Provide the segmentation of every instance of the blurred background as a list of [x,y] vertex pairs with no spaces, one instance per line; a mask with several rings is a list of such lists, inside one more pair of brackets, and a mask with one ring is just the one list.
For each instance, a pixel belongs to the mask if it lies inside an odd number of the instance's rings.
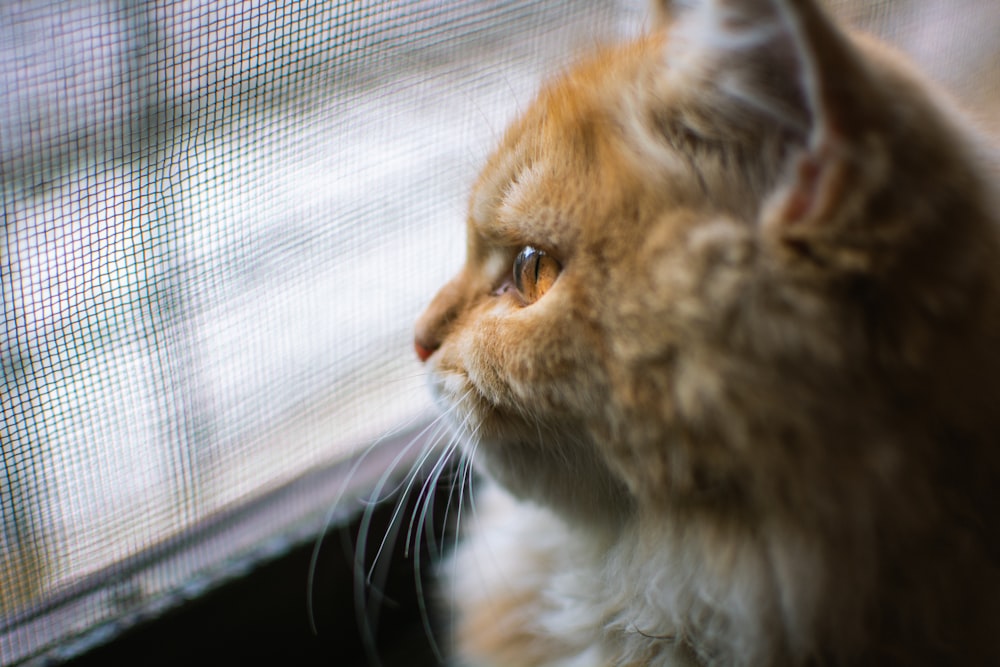
[[[465,197],[480,165],[507,123],[529,102],[540,81],[588,49],[644,30],[647,5],[640,0],[334,2],[239,0],[121,3],[108,0],[12,0],[0,4],[0,295],[0,664],[41,658],[108,621],[134,613],[287,530],[287,517],[270,516],[251,538],[194,549],[164,565],[157,549],[167,543],[201,544],[205,526],[286,487],[314,470],[337,465],[386,435],[415,431],[434,414],[411,345],[412,323],[432,295],[463,261]],[[852,23],[887,38],[914,57],[986,126],[1000,127],[1000,4],[993,0],[830,0],[831,9]]]

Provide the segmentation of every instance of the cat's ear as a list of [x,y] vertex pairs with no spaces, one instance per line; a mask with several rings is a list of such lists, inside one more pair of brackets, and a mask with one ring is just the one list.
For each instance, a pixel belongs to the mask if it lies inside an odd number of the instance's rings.
[[819,6],[816,0],[660,0],[654,3],[655,12],[673,29],[668,47],[684,66],[692,66],[713,77],[722,91],[736,100],[773,116],[774,120],[808,131],[815,143],[832,131],[847,130],[863,116],[870,92],[863,59],[849,38]]
[[847,196],[850,190],[860,197],[868,189],[859,187],[863,180],[868,187],[874,186],[878,175],[869,172],[882,170],[876,158],[878,151],[869,143],[885,121],[876,102],[880,96],[858,49],[848,38],[812,0],[774,0],[793,39],[795,53],[800,65],[799,78],[809,122],[809,131],[806,144],[787,174],[782,188],[772,200],[768,213],[770,221],[785,228],[790,224],[812,221],[829,223],[849,212],[842,209],[852,208],[856,198]]
[[865,152],[861,142],[871,135],[872,126],[882,122],[876,100],[879,96],[864,59],[852,41],[813,0],[697,0],[664,2],[663,10],[674,37],[681,40],[680,48],[695,52],[698,65],[710,73],[720,95],[715,107],[728,109],[736,116],[747,110],[785,130],[796,164],[788,166],[787,176],[769,206],[769,218],[780,223],[794,223],[809,219],[826,219],[850,183],[850,163]]

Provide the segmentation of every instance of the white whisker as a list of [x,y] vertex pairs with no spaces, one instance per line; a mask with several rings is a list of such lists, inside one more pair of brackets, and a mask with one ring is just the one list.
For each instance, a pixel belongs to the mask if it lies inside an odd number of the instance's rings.
[[[394,526],[397,522],[413,487],[422,469],[436,447],[436,442],[432,439],[425,447],[403,481],[397,488],[405,487],[397,500],[389,525]],[[388,532],[381,541],[372,564],[373,570],[387,543]],[[439,431],[435,433],[435,440],[440,434],[441,427],[439,423]],[[370,582],[371,570],[365,578]]]

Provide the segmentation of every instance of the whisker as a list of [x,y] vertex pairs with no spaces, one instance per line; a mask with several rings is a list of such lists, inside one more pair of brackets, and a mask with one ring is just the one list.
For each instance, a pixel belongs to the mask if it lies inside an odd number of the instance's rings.
[[[468,494],[470,506],[473,512],[474,520],[478,522],[473,493],[472,482],[474,471],[472,466],[476,450],[478,449],[478,442],[475,438],[478,428],[469,438],[470,446],[467,450],[463,451],[460,463],[461,470],[463,471],[458,480],[459,488],[459,504],[454,531],[453,553],[457,553],[461,536],[461,516],[466,485],[468,485]],[[453,604],[450,609],[451,616],[448,628],[456,628],[456,609]],[[452,580],[456,580],[458,560],[452,557]],[[449,640],[454,642],[453,634]]]
[[[471,413],[467,413],[465,418],[457,428],[449,443],[445,448],[442,456],[435,465],[435,469],[457,448],[460,446],[461,438],[461,434],[465,429],[469,419],[471,418]],[[416,513],[411,518],[410,525],[407,532],[407,550],[406,555],[409,555],[408,547],[411,543],[411,539],[413,535],[413,530]],[[456,406],[466,399],[472,392],[471,388],[456,401]],[[422,489],[419,497],[424,496],[424,489]],[[455,410],[448,411],[449,416]],[[426,489],[426,481],[424,486]]]
[[[426,438],[422,449],[406,476],[396,489],[402,488],[385,532],[369,568],[364,565],[367,542],[376,503],[372,503],[367,507],[358,532],[358,542],[355,549],[354,567],[359,576],[355,577],[354,591],[355,603],[363,641],[370,659],[378,662],[375,647],[375,637],[381,600],[381,588],[387,577],[392,560],[381,557],[389,544],[395,544],[402,525],[400,518],[420,474],[435,451],[441,451],[440,438],[449,428],[446,419],[453,415],[454,410],[448,410],[439,416],[420,433],[431,433]],[[442,461],[446,461],[459,442],[453,438],[448,444],[432,468],[428,478],[436,480],[444,468]],[[392,471],[399,465],[399,456],[390,465],[377,484],[375,496],[381,496]],[[416,586],[423,617],[427,615],[419,569],[419,559],[415,559]],[[434,493],[425,480],[418,495],[418,502],[428,502]],[[412,517],[404,546],[404,556],[408,558],[413,522]],[[428,636],[436,655],[441,656],[432,636]],[[424,622],[427,629],[430,625],[429,620]]]
[[440,477],[452,455],[461,445],[461,439],[456,435],[439,459],[435,471],[431,475],[432,484],[428,488],[428,492],[424,498],[420,521],[423,531],[417,531],[414,549],[414,567],[416,590],[421,621],[432,651],[439,662],[444,660],[442,654],[433,633],[422,580],[420,562],[422,554],[421,543],[421,533],[426,531],[429,539],[428,551],[432,553],[435,548],[432,541],[434,531],[432,519],[428,524],[430,515],[433,511],[433,498]]
[[[409,557],[411,548],[415,549],[414,562],[414,579],[422,623],[432,650],[439,661],[444,659],[432,631],[421,572],[423,547],[427,547],[430,553],[444,553],[435,538],[434,499],[436,490],[455,452],[461,450],[462,434],[467,432],[472,413],[466,412],[461,422],[453,429],[457,408],[474,390],[470,389],[419,431],[394,457],[378,479],[371,494],[358,499],[364,507],[353,548],[352,560],[354,572],[353,595],[359,629],[365,652],[372,664],[380,664],[375,640],[381,607],[386,600],[383,588],[393,561],[383,556],[397,541],[403,525],[402,516],[419,478],[423,478],[408,525],[404,545],[404,557]],[[310,567],[308,598],[310,628],[317,634],[313,598],[316,570],[322,539],[338,508],[342,505],[348,484],[346,481],[324,521],[323,531],[313,551]],[[392,497],[396,499],[386,528],[370,561],[368,556],[371,532],[377,508]],[[365,459],[385,435],[358,457],[348,474],[348,480],[354,477]],[[409,471],[395,482],[396,471],[405,459],[413,460]],[[420,474],[436,456],[426,477]],[[453,433],[446,441],[443,436],[449,431]],[[419,445],[419,451],[414,455],[413,448]],[[423,541],[426,532],[427,544]]]
[[[314,544],[310,559],[307,576],[306,604],[308,621],[311,632],[317,636],[318,630],[315,614],[315,588],[316,572],[324,538],[338,511],[342,510],[342,503],[353,479],[369,455],[385,440],[401,432],[408,424],[387,431],[358,455],[346,476],[341,488],[323,519],[320,530]],[[421,441],[427,432],[442,420],[439,416],[414,435],[410,442],[402,448],[388,468],[387,473],[391,474],[416,443]],[[415,421],[416,417],[408,423]]]
[[[421,541],[421,531],[426,531],[428,535],[428,553],[435,551],[433,522],[431,515],[433,511],[434,497],[440,478],[455,451],[462,451],[463,432],[465,432],[472,413],[467,413],[460,425],[455,430],[448,444],[444,448],[436,464],[429,477],[431,484],[426,487],[426,494],[422,490],[423,500],[419,522],[421,529],[417,531],[414,542],[414,578],[421,622],[430,647],[436,659],[442,663],[444,659],[433,630],[423,584],[421,561],[422,554]],[[454,405],[459,405],[473,392],[470,388]],[[410,533],[415,525],[412,516],[406,544],[410,545]],[[447,526],[447,511],[443,526]],[[475,431],[470,435],[474,439]],[[448,410],[451,415],[455,410]],[[438,552],[443,555],[443,548]]]
[[[452,476],[447,499],[444,515],[442,519],[442,525],[448,526],[448,520],[450,516],[453,502],[456,496],[459,495],[459,510],[456,517],[456,530],[460,521],[460,506],[461,500],[460,496],[463,485],[462,477],[464,474],[467,463],[467,457],[464,451],[460,450],[459,459],[457,465],[457,469]],[[444,544],[437,555],[439,560],[444,557]]]
[[[420,471],[430,457],[436,446],[436,442],[432,439],[425,447],[401,484],[397,488],[405,486],[396,503],[390,522],[390,526],[397,523],[411,491]],[[373,561],[372,570],[378,561],[387,543],[388,532],[381,541]],[[435,440],[440,434],[441,424],[438,424],[438,430],[434,436]],[[365,577],[369,584],[371,580],[371,570]]]
[[[413,563],[414,579],[418,604],[422,625],[432,651],[438,661],[442,663],[444,659],[433,633],[423,583],[421,564],[421,530],[416,533],[416,539]],[[433,483],[425,497],[421,511],[421,522],[425,529],[427,528],[427,521],[434,504],[434,491],[441,473],[444,468],[441,462],[446,462],[450,457],[450,453],[454,451],[455,447],[451,447],[439,460],[439,468],[436,475],[432,475]],[[428,535],[433,536],[433,526],[431,526]]]
[[[390,539],[394,544],[400,525],[398,518],[409,494],[410,482],[397,501],[386,529],[372,562],[371,570],[365,566],[365,558],[371,526],[378,503],[369,503],[365,508],[358,530],[354,553],[353,568],[355,573],[353,591],[356,615],[366,653],[375,664],[380,663],[374,643],[381,606],[382,590],[388,565],[380,556]],[[381,495],[388,481],[411,444],[397,455],[379,478],[374,493],[375,497]],[[434,446],[433,441],[424,444],[417,461],[407,474],[408,479],[413,479]]]
[[[441,434],[441,431],[447,429],[447,425],[442,425],[440,416],[429,424],[426,428],[421,431],[421,435],[425,434],[431,427],[435,428],[434,434],[426,436],[427,443],[408,473],[403,477],[397,485],[380,496],[373,491],[372,497],[358,499],[363,505],[378,505],[396,496],[401,488],[405,486],[423,465]],[[390,473],[399,462],[395,460],[390,465],[389,469]]]
[[[415,533],[416,556],[419,557],[420,536],[422,530],[426,530],[428,517],[433,524],[433,499],[441,477],[454,451],[460,447],[461,442],[456,436],[442,452],[422,488],[418,500],[422,505],[419,522],[415,523],[416,511],[411,519],[407,537],[407,544],[411,543],[409,538],[414,535],[413,527],[419,526]],[[436,545],[432,529],[428,535],[428,548],[432,551],[436,549]]]

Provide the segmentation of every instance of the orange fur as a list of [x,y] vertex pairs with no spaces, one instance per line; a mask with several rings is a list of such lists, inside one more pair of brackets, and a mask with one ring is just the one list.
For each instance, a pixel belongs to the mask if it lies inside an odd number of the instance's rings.
[[[429,351],[436,392],[475,447],[477,462],[519,502],[469,537],[470,544],[503,542],[501,563],[530,587],[485,581],[482,595],[455,587],[460,653],[471,665],[838,665],[991,664],[1000,662],[1000,530],[994,486],[1000,474],[1000,206],[995,158],[956,110],[898,55],[868,38],[848,37],[808,0],[707,0],[686,11],[661,11],[663,24],[646,38],[600,53],[547,86],[490,158],[471,196],[467,264],[417,322],[417,348]],[[537,302],[527,304],[508,284],[513,258],[527,245],[542,249],[561,263],[559,278]]]

